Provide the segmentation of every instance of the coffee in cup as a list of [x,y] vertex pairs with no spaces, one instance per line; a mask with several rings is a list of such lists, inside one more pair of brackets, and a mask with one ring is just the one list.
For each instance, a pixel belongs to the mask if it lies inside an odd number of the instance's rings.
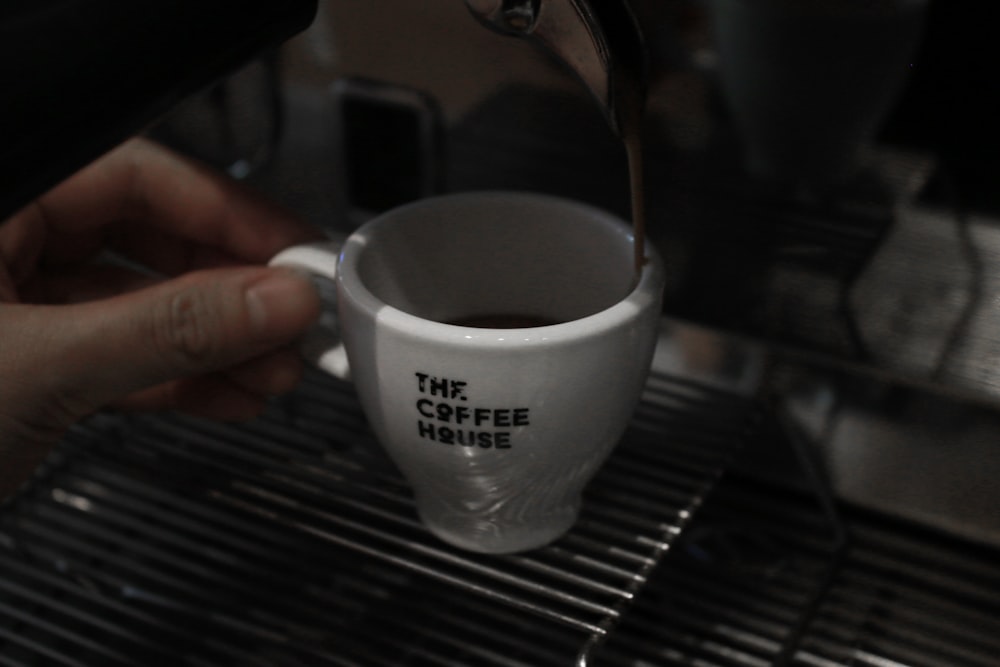
[[361,226],[345,240],[293,247],[276,256],[271,264],[295,267],[335,283],[335,303],[326,305],[328,320],[308,347],[316,364],[353,382],[374,434],[413,488],[419,517],[431,532],[450,544],[482,553],[510,553],[542,546],[564,534],[577,519],[583,490],[623,434],[644,386],[657,336],[665,274],[657,252],[647,245],[645,263],[636,281],[632,230],[612,214],[581,203],[537,194],[489,192],[451,195],[424,200],[388,212]]

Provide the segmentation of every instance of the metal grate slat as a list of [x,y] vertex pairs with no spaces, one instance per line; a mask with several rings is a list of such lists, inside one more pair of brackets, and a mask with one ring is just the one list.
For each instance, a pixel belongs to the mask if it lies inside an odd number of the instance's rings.
[[[123,417],[102,413],[72,431],[51,459],[46,472],[0,512],[0,556],[34,573],[0,591],[0,633],[24,623],[9,603],[23,593],[36,603],[31,612],[33,644],[0,636],[0,657],[58,665],[93,640],[127,663],[166,652],[175,664],[220,665],[253,664],[478,664],[515,667],[568,664],[593,647],[617,625],[654,568],[689,523],[737,448],[754,407],[749,399],[655,373],[629,431],[589,488],[577,526],[556,544],[526,554],[498,557],[465,553],[438,542],[421,526],[407,485],[374,442],[350,386],[311,372],[294,396],[274,403],[264,417],[246,425],[226,425],[178,416]],[[51,619],[73,617],[72,635],[58,636]]]
[[697,524],[681,536],[639,595],[627,616],[596,657],[598,665],[689,664],[742,667],[782,664],[799,667],[987,667],[996,664],[1000,645],[1000,562],[994,550],[853,508],[844,508],[851,535],[850,547],[833,571],[832,581],[787,663],[778,662],[789,633],[804,608],[817,577],[828,571],[833,545],[820,507],[794,491],[767,487],[730,474],[699,512]]

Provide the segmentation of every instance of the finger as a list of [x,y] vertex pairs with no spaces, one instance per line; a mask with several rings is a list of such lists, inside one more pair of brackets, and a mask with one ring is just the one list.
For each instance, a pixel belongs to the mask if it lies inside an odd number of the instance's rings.
[[253,418],[261,412],[268,398],[282,394],[294,388],[301,377],[302,365],[299,355],[292,349],[288,348],[253,359],[235,367],[212,374],[166,383],[137,392],[112,404],[116,408],[134,411],[176,410],[199,416],[228,420]]
[[58,397],[66,407],[64,411],[76,417],[136,391],[172,380],[207,374],[245,361],[290,344],[319,316],[319,298],[307,280],[288,270],[259,267],[200,272],[108,300],[68,306],[46,307],[22,307],[22,316],[17,320],[23,335],[35,337],[21,343],[26,351],[12,350],[22,366],[51,369],[44,382],[49,395]]
[[0,264],[6,265],[11,281],[16,285],[21,283],[33,272],[45,245],[47,233],[44,217],[36,204],[32,204],[23,209],[9,220],[0,222]]
[[194,378],[187,378],[166,383],[140,391],[112,404],[115,408],[133,411],[158,411],[171,410],[195,416],[227,421],[242,421],[252,419],[260,415],[266,407],[266,399],[262,396],[238,386],[222,374],[213,374]]
[[51,229],[66,233],[77,234],[95,230],[117,221],[134,221],[138,225],[150,225],[170,234],[214,248],[246,261],[264,262],[286,246],[319,238],[319,232],[226,176],[144,139],[133,139],[69,178],[38,200],[36,204],[15,216],[29,215],[40,216]]
[[303,365],[299,353],[292,347],[287,347],[255,358],[223,371],[228,380],[237,386],[253,394],[264,397],[278,396],[292,390],[300,382],[303,372]]
[[0,303],[17,303],[19,300],[18,292],[15,286],[15,283],[2,260],[0,260]]
[[107,239],[107,246],[120,254],[155,272],[165,276],[177,276],[191,271],[229,266],[245,265],[248,260],[238,258],[219,249],[210,247],[187,239],[181,238],[162,230],[144,225],[126,224],[116,227]]
[[147,288],[162,282],[162,279],[117,265],[95,264],[62,271],[52,271],[41,274],[20,285],[21,301],[25,303],[46,304],[70,304],[105,299],[122,294]]

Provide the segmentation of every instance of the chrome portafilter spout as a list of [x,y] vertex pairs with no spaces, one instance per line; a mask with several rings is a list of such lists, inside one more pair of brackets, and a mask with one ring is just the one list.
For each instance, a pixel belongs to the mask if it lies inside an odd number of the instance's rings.
[[465,0],[473,15],[488,27],[502,34],[530,39],[540,44],[570,67],[600,103],[612,130],[619,136],[636,131],[645,101],[648,60],[645,46],[637,20],[625,0]]

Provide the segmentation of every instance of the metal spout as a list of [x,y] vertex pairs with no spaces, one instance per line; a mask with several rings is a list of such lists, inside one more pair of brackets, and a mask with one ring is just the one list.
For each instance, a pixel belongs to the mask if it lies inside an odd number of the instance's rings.
[[648,61],[645,46],[637,20],[625,0],[465,0],[472,14],[489,28],[506,35],[528,38],[540,44],[571,68],[599,102],[613,131],[620,136],[627,132],[637,131],[638,120],[645,102]]

